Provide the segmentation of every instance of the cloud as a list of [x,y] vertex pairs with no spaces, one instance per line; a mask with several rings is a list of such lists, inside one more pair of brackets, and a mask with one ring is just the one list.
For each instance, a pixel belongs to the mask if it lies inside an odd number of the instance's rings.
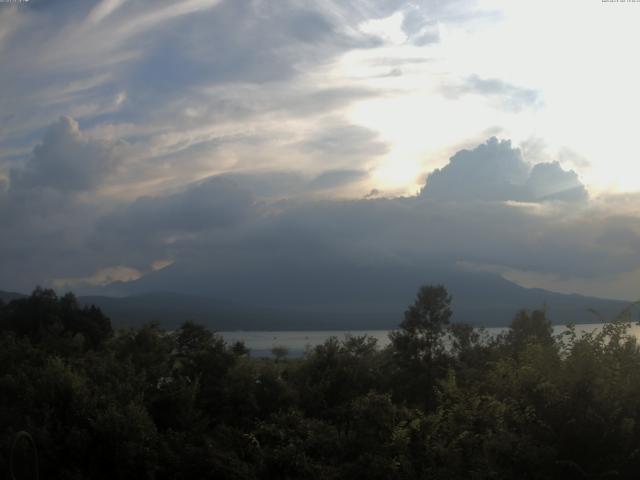
[[580,169],[585,169],[590,167],[591,163],[582,155],[576,152],[569,148],[565,147],[560,149],[558,153],[558,158],[560,162],[572,164],[576,167]]
[[463,150],[456,153],[445,167],[436,170],[429,175],[421,193],[424,198],[434,198],[442,200],[483,200],[533,202],[558,200],[559,201],[585,201],[588,197],[588,193],[573,170],[564,171],[558,162],[539,163],[531,167],[523,158],[520,150],[511,146],[511,142],[504,140],[500,141],[493,137],[485,143],[472,150]]
[[418,5],[412,5],[404,11],[404,16],[402,24],[402,28],[412,43],[422,46],[432,43],[438,42],[440,38],[437,22],[434,15],[429,16],[425,9],[421,9]]
[[308,181],[308,177],[297,171],[249,171],[243,172],[226,173],[219,177],[229,179],[243,188],[255,195],[257,199],[279,199],[302,194],[305,186]]
[[[617,206],[638,204],[628,198],[597,200],[574,196],[577,176],[550,162],[529,166],[510,142],[492,139],[474,149],[457,152],[446,167],[432,173],[420,197],[386,198],[374,191],[364,199],[336,199],[312,196],[310,192],[350,185],[367,175],[363,170],[329,169],[311,177],[294,171],[248,172],[213,176],[171,191],[106,205],[88,194],[59,188],[31,189],[11,187],[0,204],[0,219],[7,228],[0,241],[0,286],[27,289],[38,283],[51,284],[55,279],[82,287],[130,278],[134,269],[143,277],[136,281],[146,288],[179,289],[195,288],[204,293],[242,297],[243,292],[257,292],[261,283],[270,285],[261,295],[285,295],[288,285],[308,279],[320,291],[337,276],[367,286],[373,271],[383,276],[411,272],[412,278],[460,262],[500,266],[503,272],[527,271],[539,279],[554,276],[583,279],[575,285],[587,291],[586,285],[602,285],[602,278],[632,278],[624,273],[640,269],[640,219],[635,211]],[[113,270],[114,266],[123,266],[133,270]]]
[[[0,183],[0,221],[4,226],[0,242],[0,286],[27,290],[37,283],[60,282],[89,285],[166,275],[174,288],[193,272],[207,272],[220,281],[201,288],[239,288],[246,282],[288,292],[274,272],[281,272],[289,283],[329,284],[338,272],[352,279],[366,277],[372,264],[387,273],[410,268],[427,272],[437,262],[473,261],[585,278],[618,273],[637,265],[635,213],[612,220],[613,205],[594,204],[575,174],[543,157],[533,167],[507,142],[494,141],[454,156],[449,165],[431,175],[420,197],[385,198],[368,174],[394,146],[386,142],[406,126],[394,125],[386,132],[355,123],[359,104],[377,99],[404,99],[401,90],[420,84],[427,91],[433,86],[423,80],[443,66],[437,45],[460,19],[478,14],[473,2],[386,0],[321,1],[185,0],[105,0],[93,2],[31,2],[22,10],[4,9],[0,12],[0,63],[4,64],[0,156],[0,169],[8,173]],[[541,105],[542,92],[501,79],[501,71],[479,76],[463,70],[448,74],[463,79],[448,91],[451,96],[484,98],[510,112]],[[437,110],[422,110],[427,126],[430,115],[438,121]],[[361,200],[335,200],[344,191]],[[353,57],[362,57],[363,73]],[[372,20],[378,31],[366,31]]]
[[62,278],[57,278],[53,279],[52,284],[55,288],[63,289],[76,288],[86,286],[105,286],[114,282],[128,282],[136,280],[142,277],[142,273],[136,269],[124,266],[115,266],[101,269],[88,277]]
[[578,176],[573,170],[567,171],[563,170],[558,162],[536,164],[531,171],[525,187],[529,194],[529,199],[536,201],[553,200],[576,201],[582,201],[587,199],[588,193],[586,189],[580,181]]
[[321,128],[315,133],[304,140],[301,145],[302,149],[312,154],[327,158],[349,159],[355,157],[370,159],[385,154],[388,150],[387,144],[380,140],[377,133],[366,128],[354,125],[339,125],[326,128]]
[[162,270],[162,269],[167,267],[173,264],[175,262],[171,259],[158,259],[160,260],[156,260],[151,263],[151,269],[154,271]]
[[[6,142],[24,143],[29,135],[60,115],[70,115],[105,122],[154,124],[168,120],[175,129],[173,115],[198,94],[197,89],[218,85],[237,86],[239,90],[248,85],[260,85],[266,93],[265,98],[283,88],[282,82],[300,79],[302,97],[340,86],[323,83],[322,88],[308,76],[324,64],[352,49],[373,47],[380,42],[358,30],[358,23],[387,9],[368,1],[359,2],[357,7],[331,1],[320,3],[285,0],[275,3],[246,0],[166,0],[142,1],[104,0],[96,4],[78,2],[52,7],[34,2],[22,9],[2,8],[2,25],[13,25],[0,29],[0,46],[11,44],[11,48],[0,48],[0,60],[3,65],[13,65],[3,71],[3,111],[15,116],[4,131]],[[68,86],[82,83],[90,86],[81,90],[69,91]],[[217,102],[224,102],[230,95],[220,95]],[[120,102],[122,92],[126,92],[127,102]],[[291,84],[291,93],[300,85]],[[100,83],[90,83],[95,78],[101,78]]]
[[172,234],[184,235],[210,228],[228,227],[241,219],[251,208],[254,201],[252,194],[238,187],[230,180],[219,178],[193,183],[186,189],[163,193],[157,197],[143,197],[133,201],[125,196],[114,198],[100,193],[102,188],[118,181],[119,177],[128,167],[125,156],[126,146],[116,140],[97,140],[84,134],[74,119],[63,117],[49,128],[24,164],[13,167],[0,195],[0,221],[3,225],[3,234],[0,238],[0,262],[3,266],[0,284],[14,283],[16,288],[27,290],[38,284],[50,284],[55,279],[75,279],[87,283],[98,272],[116,265],[124,265],[144,273],[150,263],[159,258],[169,258],[160,247],[158,256],[150,259],[145,249],[150,244],[168,242]]
[[[417,3],[406,0],[307,1],[287,0],[276,2],[245,0],[104,0],[93,2],[69,2],[57,5],[31,1],[12,16],[3,8],[0,35],[11,48],[0,49],[0,63],[12,66],[3,71],[3,89],[0,152],[0,167],[22,171],[27,161],[22,152],[32,150],[34,139],[40,137],[54,119],[64,115],[80,122],[86,139],[123,139],[126,143],[124,163],[93,186],[119,200],[147,194],[157,195],[215,173],[286,170],[291,165],[308,178],[328,170],[369,170],[376,157],[387,154],[391,147],[374,130],[353,124],[349,117],[354,105],[390,94],[389,86],[360,81],[340,68],[347,56],[380,49],[382,62],[399,60],[387,51],[383,37],[365,31],[366,22],[397,18],[400,34],[405,27],[412,43],[444,18],[453,23],[468,1],[446,6],[435,0]],[[385,69],[385,73],[412,75],[411,66],[426,65],[429,59],[416,49],[411,51],[403,70]],[[78,183],[63,186],[59,179],[57,188],[80,188]]]
[[[299,262],[308,263],[311,272],[316,258],[334,257],[344,263],[358,265],[385,264],[393,268],[465,261],[552,273],[562,272],[587,278],[626,270],[640,263],[640,252],[629,247],[635,244],[640,223],[637,216],[612,217],[609,210],[588,204],[585,197],[577,209],[574,202],[546,201],[560,192],[543,191],[542,203],[521,203],[535,201],[527,189],[545,176],[533,174],[508,142],[492,140],[471,151],[458,152],[451,160],[476,167],[475,161],[488,161],[492,168],[490,177],[471,168],[463,169],[453,178],[448,169],[441,187],[455,196],[428,191],[419,197],[382,198],[375,192],[376,199],[338,201],[303,197],[310,188],[297,189],[304,179],[289,175],[254,176],[232,176],[240,189],[254,189],[274,197],[287,184],[290,192],[298,191],[291,199],[269,203],[241,202],[246,213],[235,217],[238,221],[216,228],[201,219],[192,222],[170,220],[185,215],[186,209],[163,206],[176,200],[172,197],[144,199],[145,208],[128,208],[118,214],[119,220],[103,223],[98,237],[114,245],[108,234],[132,238],[130,229],[139,224],[144,227],[139,235],[149,260],[168,256],[175,260],[172,269],[199,270],[215,267],[242,277],[259,265],[286,265]],[[359,172],[329,171],[311,181],[332,186],[359,177]],[[574,176],[553,164],[543,164],[542,171],[551,174],[549,185],[566,185]],[[502,185],[517,176],[518,185],[507,184],[500,196],[488,196],[489,185]],[[199,197],[186,189],[177,204],[185,206]],[[176,212],[153,224],[145,223],[143,217],[162,218],[162,212]],[[157,241],[157,232],[163,232],[164,242]],[[260,274],[265,282],[269,274],[266,269]],[[466,184],[470,179],[475,182],[475,189]],[[234,201],[223,208],[234,210]],[[271,178],[275,188],[266,188]],[[504,156],[496,161],[496,150]],[[213,186],[220,179],[209,180]],[[498,175],[501,167],[507,174]],[[119,224],[127,228],[113,228]]]
[[26,163],[23,168],[15,168],[11,170],[11,181],[12,189],[50,188],[62,191],[73,192],[87,191],[100,185],[105,178],[114,173],[122,161],[119,149],[121,145],[117,143],[105,142],[88,139],[82,133],[77,122],[69,117],[62,117],[47,129],[41,143],[34,148],[33,153]]
[[115,233],[127,235],[142,232],[149,236],[163,236],[163,241],[171,242],[171,235],[197,232],[215,228],[227,228],[241,221],[251,213],[255,202],[253,194],[240,186],[230,178],[220,177],[212,177],[191,185],[177,193],[152,197],[142,197],[103,219],[98,229],[106,234]]
[[102,252],[103,262],[130,265],[143,271],[159,259],[173,258],[181,252],[183,256],[191,249],[210,233],[224,236],[257,217],[260,212],[260,206],[251,192],[240,186],[232,178],[212,177],[190,185],[179,192],[155,196],[146,196],[116,208],[104,215],[96,216],[93,230],[85,238],[85,250]]
[[372,189],[362,198],[366,199],[370,199],[375,198],[380,196],[382,192],[380,190],[376,189]]
[[323,190],[330,189],[350,184],[361,180],[367,176],[367,172],[356,170],[335,170],[326,172],[319,175],[310,182],[309,182],[308,187],[313,190]]
[[[537,272],[538,278],[554,275],[583,279],[574,285],[579,288],[602,283],[602,279],[640,268],[640,219],[636,217],[614,218],[609,214],[599,214],[591,207],[576,208],[569,203],[525,204],[473,199],[454,202],[416,197],[358,200],[294,199],[259,206],[246,221],[221,229],[175,231],[170,244],[146,242],[143,249],[148,259],[170,256],[175,262],[160,275],[145,276],[137,288],[191,290],[241,301],[292,303],[318,300],[327,301],[335,293],[338,304],[341,297],[334,287],[338,279],[351,285],[361,285],[363,299],[368,288],[386,278],[436,279],[437,272],[462,262],[499,266],[501,273],[520,271]],[[131,248],[123,263],[135,260]],[[146,230],[139,235],[153,235]]]
[[522,185],[526,182],[529,172],[529,167],[523,159],[519,150],[511,147],[511,141],[499,141],[493,136],[485,143],[472,150],[463,150],[456,153],[445,167],[436,170],[429,175],[420,195],[429,198],[450,199],[509,200],[522,200]]
[[110,15],[116,10],[124,4],[126,0],[101,0],[91,11],[88,17],[87,21],[94,24],[99,22]]
[[514,85],[497,78],[483,78],[477,75],[471,75],[458,85],[448,85],[442,88],[446,95],[455,98],[465,95],[472,94],[498,100],[503,108],[517,112],[529,107],[534,107],[540,105],[542,101],[540,93],[536,90],[529,88],[525,88]]

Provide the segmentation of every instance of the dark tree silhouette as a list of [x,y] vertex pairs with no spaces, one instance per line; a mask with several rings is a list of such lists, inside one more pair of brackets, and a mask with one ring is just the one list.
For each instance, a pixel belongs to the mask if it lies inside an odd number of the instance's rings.
[[535,310],[530,313],[525,310],[521,310],[516,315],[509,327],[506,337],[507,342],[517,349],[521,348],[528,342],[533,342],[548,346],[553,343],[552,331],[553,332],[551,323],[544,310]]
[[[401,390],[408,389],[415,394],[422,398],[426,404],[431,404],[432,398],[431,392],[438,369],[436,364],[444,352],[443,337],[446,327],[449,323],[452,313],[450,306],[451,302],[451,297],[443,285],[425,285],[419,289],[415,301],[406,311],[399,330],[391,332],[390,337],[398,362],[403,367],[404,377],[400,385]],[[418,385],[422,385],[422,389]]]
[[543,311],[518,312],[506,332],[492,337],[464,324],[449,325],[451,298],[443,286],[423,286],[388,346],[380,349],[372,337],[331,337],[299,358],[292,356],[285,361],[250,357],[242,344],[227,345],[222,337],[191,321],[172,332],[152,323],[136,329],[122,329],[111,338],[109,321],[98,309],[80,306],[72,294],[57,297],[53,291],[38,289],[30,296],[0,306],[0,469],[19,478],[33,477],[34,458],[24,441],[15,448],[15,440],[26,431],[36,447],[42,477],[62,480],[127,478],[170,479],[213,478],[235,480],[363,478],[401,480],[485,478],[549,479],[554,478],[636,478],[640,467],[640,345],[630,329],[631,320],[619,319],[580,335],[572,325],[555,337]]
[[428,285],[420,288],[415,301],[405,313],[404,318],[400,325],[400,330],[392,332],[390,336],[393,344],[399,355],[409,362],[429,364],[442,348],[442,336],[445,328],[449,323],[452,312],[450,308],[451,297],[443,286],[434,286]]
[[71,338],[78,335],[82,336],[85,348],[96,349],[112,336],[113,332],[110,320],[102,312],[99,308],[92,305],[81,307],[76,298],[71,292],[59,298],[53,290],[37,287],[29,297],[13,300],[0,310],[0,330],[11,331],[20,336],[27,337],[34,343],[55,339],[61,335]]

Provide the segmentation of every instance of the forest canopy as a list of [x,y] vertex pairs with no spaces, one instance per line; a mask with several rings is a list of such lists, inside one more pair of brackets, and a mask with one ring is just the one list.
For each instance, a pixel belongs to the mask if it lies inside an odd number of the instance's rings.
[[[169,332],[152,323],[139,328],[114,331],[108,318],[97,308],[80,306],[72,293],[60,297],[50,290],[36,289],[31,296],[0,304],[0,461],[6,474],[19,432],[26,432],[36,446],[41,478],[70,479],[146,478],[151,479],[301,479],[634,478],[640,467],[640,352],[636,338],[629,333],[631,319],[623,316],[590,333],[578,334],[570,324],[562,334],[554,335],[544,310],[516,312],[509,329],[494,337],[468,325],[451,323],[451,298],[443,286],[423,286],[386,348],[378,348],[375,339],[367,336],[332,337],[300,358],[287,358],[286,351],[274,353],[275,359],[253,358],[243,343],[227,344],[221,336],[191,321]],[[15,478],[34,478],[33,455],[24,441],[13,452]]]

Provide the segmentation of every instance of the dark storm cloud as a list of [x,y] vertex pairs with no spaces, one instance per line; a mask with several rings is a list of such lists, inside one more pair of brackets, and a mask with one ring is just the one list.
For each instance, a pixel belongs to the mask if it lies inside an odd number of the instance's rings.
[[100,266],[105,259],[101,255],[86,251],[85,240],[93,231],[95,219],[101,207],[84,203],[74,194],[53,189],[15,189],[12,184],[7,191],[0,194],[0,223],[2,227],[0,238],[0,288],[10,289],[12,285],[15,290],[27,291],[37,284],[47,284],[55,275],[74,275],[86,265]]
[[279,171],[273,172],[241,173],[225,174],[219,177],[232,180],[255,195],[257,199],[270,202],[290,198],[302,198],[307,194],[323,190],[330,190],[349,185],[367,178],[368,172],[361,170],[338,170],[325,171],[315,176],[310,177],[294,172]]
[[156,260],[170,256],[177,251],[184,251],[185,246],[212,231],[218,233],[231,230],[257,214],[258,210],[254,195],[231,178],[213,177],[191,185],[182,191],[173,194],[140,198],[130,204],[118,208],[97,220],[94,232],[87,239],[87,246],[92,250],[103,252],[108,259],[109,264],[124,264],[142,268]]
[[[285,189],[300,192],[291,199],[272,203],[255,202],[242,195],[214,195],[224,212],[241,212],[230,216],[236,221],[219,229],[208,214],[193,217],[196,222],[184,221],[180,217],[192,218],[186,205],[202,201],[202,196],[193,194],[205,185],[209,188],[231,188],[217,178],[188,188],[178,195],[145,199],[142,203],[105,217],[98,238],[107,240],[103,249],[119,244],[114,238],[123,238],[120,253],[128,243],[138,245],[120,263],[131,264],[142,261],[136,252],[143,251],[148,259],[170,257],[176,261],[169,272],[190,288],[200,289],[212,278],[250,279],[256,284],[268,282],[276,267],[279,276],[312,275],[318,283],[329,282],[336,271],[327,267],[332,264],[345,275],[358,276],[357,272],[370,267],[395,272],[408,268],[430,269],[435,265],[451,265],[461,262],[506,266],[515,269],[588,277],[629,271],[640,266],[640,256],[636,247],[640,223],[637,216],[614,217],[589,205],[582,195],[566,198],[577,180],[574,173],[565,171],[555,164],[540,164],[531,170],[509,142],[492,139],[474,150],[458,152],[438,176],[435,172],[420,197],[336,201],[303,199],[299,194],[309,190],[358,180],[362,171],[328,171],[304,186],[303,179],[290,174],[236,175],[233,180],[239,188],[271,194]],[[149,288],[169,288],[173,281],[170,275],[157,284],[145,285]],[[535,185],[546,189],[533,194]],[[159,221],[145,221],[145,217],[163,219]],[[585,200],[578,205],[567,200]]]
[[115,222],[105,227],[108,231],[119,230],[125,233],[137,230],[153,233],[163,233],[167,234],[193,232],[215,228],[230,227],[248,214],[255,201],[252,193],[240,187],[233,180],[222,177],[213,177],[197,183],[182,191],[174,194],[155,197],[141,197],[125,208],[125,212],[120,216],[114,216]]
[[0,195],[0,222],[3,226],[3,233],[0,237],[0,282],[10,288],[11,283],[18,289],[26,290],[38,283],[50,282],[52,271],[57,275],[72,275],[87,265],[94,267],[100,266],[105,259],[86,249],[86,240],[95,227],[95,220],[113,201],[96,202],[92,197],[93,191],[114,175],[124,160],[121,150],[123,146],[120,142],[99,141],[88,138],[80,130],[76,121],[67,117],[62,117],[47,129],[41,142],[36,145],[28,159],[23,165],[12,168],[4,190]]
[[294,195],[298,195],[304,192],[304,186],[308,181],[306,177],[298,172],[286,171],[276,171],[274,172],[243,172],[224,174],[220,178],[226,178],[231,180],[251,192],[259,199],[277,199]]
[[113,205],[107,208],[68,193],[53,189],[33,190],[11,189],[0,198],[0,220],[4,228],[0,243],[0,262],[4,267],[0,273],[0,285],[27,291],[38,283],[50,284],[56,278],[90,277],[99,270],[121,265],[147,271],[152,263],[179,251],[186,255],[185,246],[195,239],[205,238],[208,232],[230,231],[248,220],[260,211],[252,193],[231,179],[220,177],[214,177],[193,184],[183,191],[156,197],[143,197],[129,204]]
[[[147,285],[144,277],[139,285],[167,289],[214,288],[273,282],[274,275],[285,276],[287,281],[312,277],[318,285],[329,282],[337,272],[355,281],[361,277],[365,291],[371,268],[379,272],[398,272],[407,269],[429,270],[435,265],[469,262],[547,273],[589,277],[626,272],[640,267],[640,219],[634,214],[611,216],[611,206],[600,207],[587,199],[575,173],[563,170],[559,164],[543,163],[530,167],[510,142],[492,139],[472,150],[459,151],[444,168],[431,173],[420,196],[337,201],[306,196],[310,191],[334,188],[360,181],[367,174],[361,169],[328,169],[311,178],[298,172],[248,172],[209,177],[168,193],[106,203],[86,190],[105,182],[122,161],[111,156],[119,142],[96,142],[84,136],[70,119],[61,119],[47,133],[22,170],[13,169],[8,189],[0,195],[0,220],[5,228],[0,243],[0,287],[23,289],[62,278],[115,278],[118,274],[132,277],[131,268],[161,282]],[[155,261],[169,259],[175,263],[165,271],[147,273]],[[69,180],[58,177],[71,169],[76,176]]]
[[11,182],[14,188],[51,188],[63,191],[86,191],[96,187],[109,175],[114,172],[122,160],[118,151],[119,144],[89,140],[83,136],[76,121],[68,117],[61,117],[57,122],[48,128],[41,143],[36,146],[23,169],[14,169],[11,173]]
[[[337,303],[341,296],[329,285],[348,280],[353,285],[360,285],[364,299],[367,289],[376,281],[371,272],[390,278],[410,271],[428,273],[461,262],[507,266],[513,269],[580,276],[586,278],[629,271],[640,266],[640,258],[637,249],[632,249],[640,224],[637,217],[613,219],[586,210],[577,214],[563,208],[563,204],[529,209],[500,202],[475,200],[456,203],[410,197],[393,199],[332,201],[287,201],[260,208],[251,220],[221,231],[210,229],[198,235],[177,236],[173,244],[148,244],[148,258],[169,256],[176,261],[168,271],[151,275],[133,288],[152,289],[176,289],[228,296],[242,302],[255,294],[263,302],[274,296],[281,300],[289,298],[287,287],[301,283],[318,286],[317,298],[335,294]],[[292,303],[313,300],[306,298],[290,298]]]

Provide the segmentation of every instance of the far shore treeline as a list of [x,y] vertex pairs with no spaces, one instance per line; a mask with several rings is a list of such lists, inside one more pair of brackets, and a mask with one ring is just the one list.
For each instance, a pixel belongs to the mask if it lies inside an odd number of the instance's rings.
[[230,343],[201,325],[189,321],[169,332],[154,323],[114,331],[110,320],[98,307],[81,305],[72,293],[58,297],[54,291],[38,288],[29,296],[0,303],[0,467],[5,478],[90,479],[134,478],[141,479],[536,479],[636,478],[640,468],[640,347],[631,333],[632,316],[626,311],[597,331],[579,334],[571,325],[556,336],[544,310],[516,311],[508,329],[494,337],[465,324],[452,322],[451,298],[444,286],[428,285],[420,288],[387,346],[381,349],[371,336],[332,337],[300,358],[287,358],[286,351],[274,351],[274,359],[252,358],[243,342]]

